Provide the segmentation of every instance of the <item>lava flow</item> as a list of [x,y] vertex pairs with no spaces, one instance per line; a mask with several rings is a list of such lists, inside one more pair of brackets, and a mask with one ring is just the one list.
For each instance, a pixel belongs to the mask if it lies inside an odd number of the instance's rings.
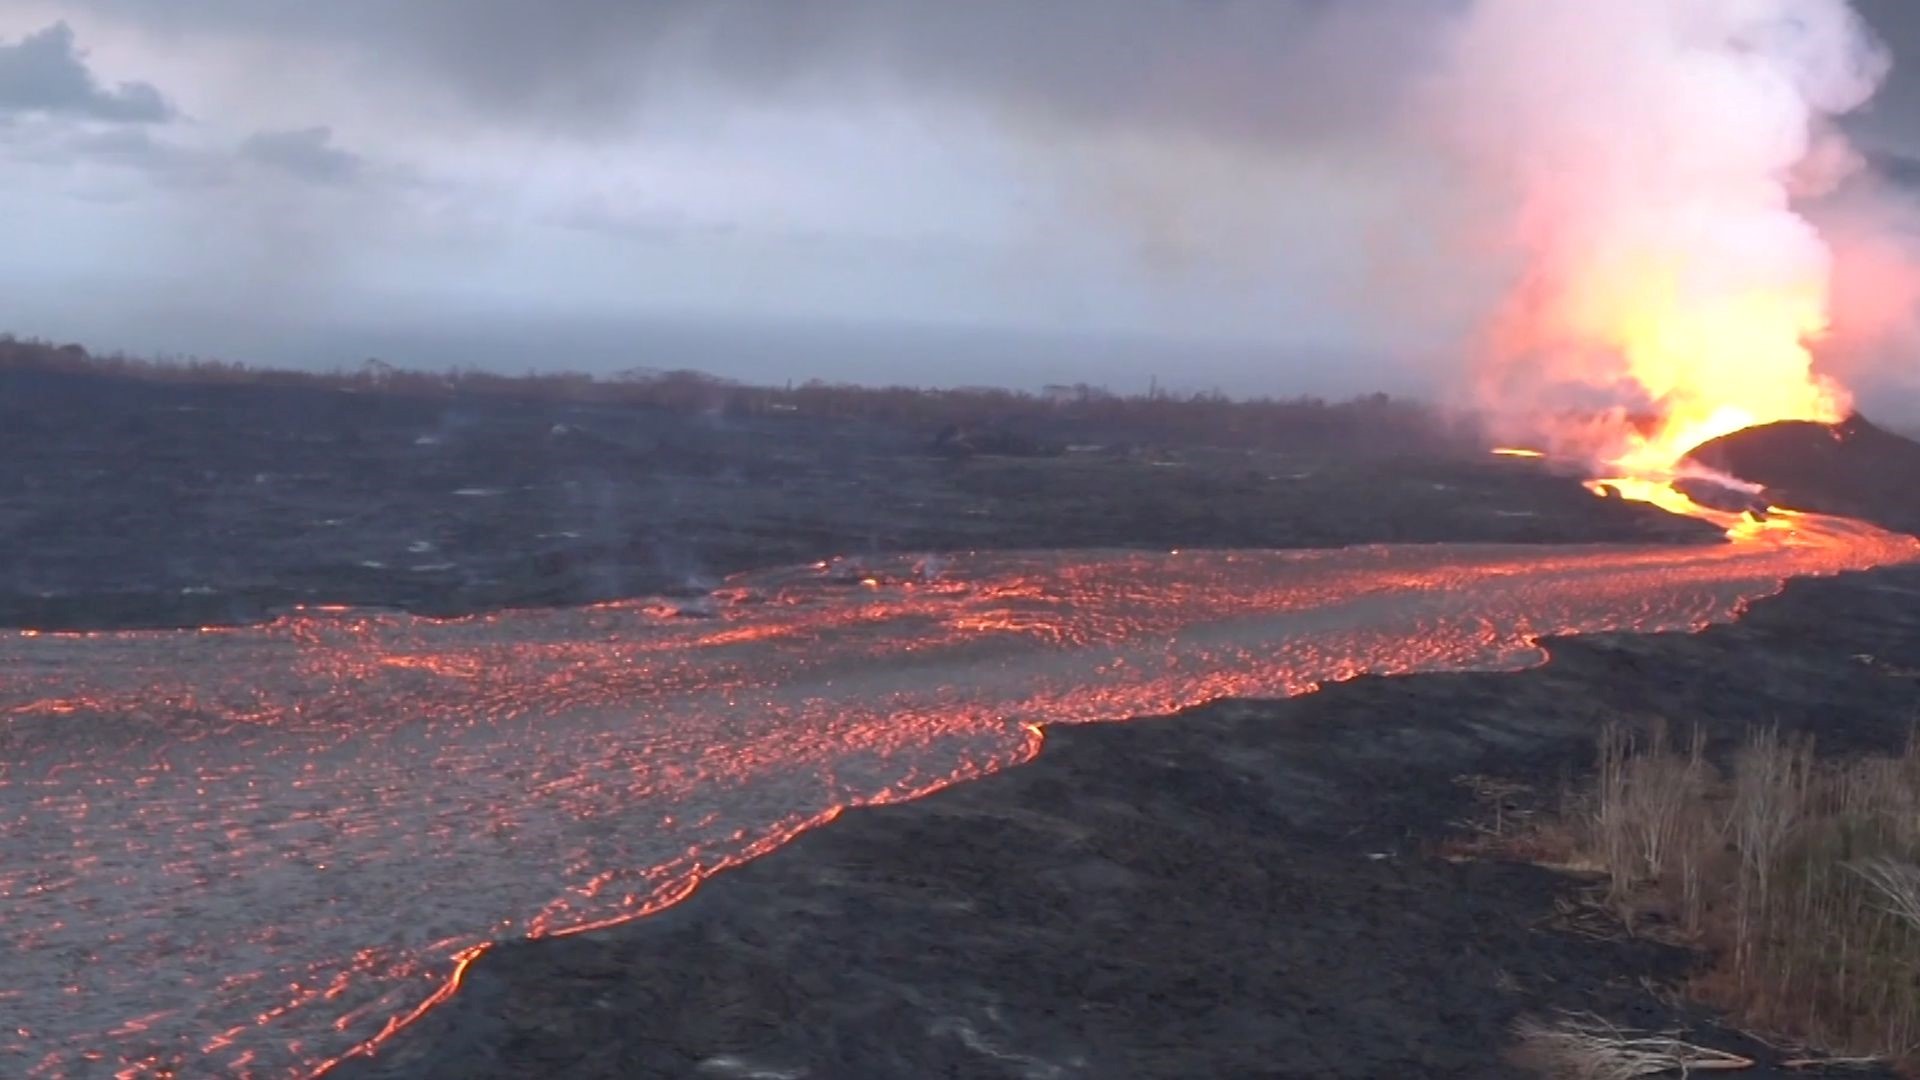
[[1579,632],[1683,630],[1727,618],[1786,579],[1920,559],[1920,542],[1853,523],[1802,516],[1729,544],[1679,547],[1364,547],[1330,551],[973,555],[923,573],[906,563],[869,565],[852,585],[816,568],[734,580],[713,616],[693,619],[641,602],[438,621],[395,614],[305,611],[253,629],[0,636],[0,900],[1,1074],[28,1076],[303,1075],[376,1040],[447,993],[456,970],[492,939],[550,935],[631,918],[682,898],[713,869],[766,850],[846,807],[907,798],[1026,759],[1038,750],[1037,726],[1162,713],[1224,696],[1285,696],[1365,673],[1522,667],[1542,658],[1538,637]]

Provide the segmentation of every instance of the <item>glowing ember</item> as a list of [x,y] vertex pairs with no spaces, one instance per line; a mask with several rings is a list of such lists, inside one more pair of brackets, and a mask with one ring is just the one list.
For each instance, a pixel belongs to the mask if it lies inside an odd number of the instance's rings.
[[1732,544],[1675,548],[1374,547],[1310,552],[988,556],[958,558],[937,577],[885,562],[847,584],[810,569],[735,580],[710,620],[678,618],[642,603],[437,621],[394,615],[308,612],[252,629],[76,635],[0,634],[0,931],[0,999],[9,1022],[0,1038],[0,1072],[10,1076],[300,1075],[391,1031],[449,993],[457,972],[491,939],[562,933],[630,918],[679,900],[714,869],[765,850],[847,806],[903,799],[1026,759],[1038,749],[1036,722],[1070,723],[1161,713],[1222,696],[1283,696],[1363,673],[1517,667],[1539,660],[1535,636],[1582,631],[1683,629],[1725,618],[1784,579],[1920,558],[1920,542],[1845,523],[1803,517]]
[[1500,447],[1492,450],[1493,455],[1529,459],[1545,458],[1545,454],[1541,451],[1531,449],[1519,448]]

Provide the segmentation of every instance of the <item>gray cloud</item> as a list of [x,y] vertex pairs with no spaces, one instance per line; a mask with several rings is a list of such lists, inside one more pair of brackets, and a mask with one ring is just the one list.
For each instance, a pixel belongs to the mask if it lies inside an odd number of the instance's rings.
[[55,171],[69,177],[71,195],[90,201],[126,201],[157,190],[174,194],[226,184],[232,177],[232,155],[158,137],[151,126],[110,125],[75,125],[40,120],[9,125],[0,122],[0,166],[23,166]]
[[[1171,127],[1243,139],[1338,137],[1391,111],[1407,81],[1425,71],[1442,24],[1469,0],[809,0],[801,3],[712,3],[707,0],[443,0],[336,0],[323,4],[263,4],[255,0],[71,0],[166,31],[213,29],[325,43],[381,79],[415,77],[456,95],[484,122],[584,132],[624,123],[665,89],[704,83],[713,91],[785,101],[838,92],[920,93],[1068,126]],[[1873,142],[1920,151],[1920,5],[1910,0],[1854,0],[1854,6],[1890,45],[1898,63],[1880,99],[1848,126]]]
[[213,28],[327,43],[383,79],[417,77],[451,90],[488,121],[585,132],[623,123],[661,94],[701,87],[718,94],[784,102],[819,97],[916,95],[1004,111],[1036,122],[1100,128],[1177,127],[1250,138],[1341,132],[1390,108],[1405,77],[1421,68],[1439,22],[1462,0],[1133,0],[1121,5],[1109,0],[865,0],[772,4],[715,4],[699,0],[564,0],[535,6],[518,0],[335,0],[329,4],[263,5],[251,0],[88,0],[92,5],[167,31]]
[[167,188],[204,188],[223,184],[231,178],[231,164],[226,156],[156,138],[146,128],[122,128],[76,133],[61,144],[62,150],[73,158],[111,165],[142,174],[155,184]]
[[1889,46],[1895,62],[1889,77],[1876,97],[1849,127],[1867,141],[1895,148],[1911,154],[1920,154],[1920,6],[1909,0],[1854,0],[1854,6]]
[[[625,122],[665,87],[704,81],[715,90],[784,100],[837,91],[908,90],[1071,125],[1173,126],[1247,138],[1332,135],[1377,118],[1425,66],[1441,23],[1467,0],[810,0],[802,3],[712,3],[707,0],[412,0],[336,0],[323,4],[263,4],[255,0],[73,0],[165,30],[219,29],[329,43],[380,77],[414,76],[453,90],[487,121],[584,131]],[[1853,0],[1900,61],[1880,99],[1853,126],[1876,141],[1920,151],[1920,6],[1911,0]]]
[[[1285,146],[1290,153],[1313,152],[1321,143],[1364,141],[1393,120],[1409,83],[1432,69],[1433,50],[1467,0],[813,0],[802,3],[712,3],[707,0],[412,0],[334,0],[325,4],[262,4],[254,0],[72,0],[169,33],[213,30],[321,45],[365,81],[425,88],[427,101],[461,103],[476,125],[595,136],[630,124],[661,100],[778,104],[917,99],[981,109],[1029,128],[1039,137],[1170,132],[1251,146]],[[1854,0],[1899,61],[1881,98],[1845,125],[1869,144],[1920,152],[1920,5],[1908,0]]]
[[362,157],[333,145],[331,128],[324,126],[256,133],[242,142],[239,152],[242,159],[277,170],[306,181],[324,184],[341,184],[353,180],[360,172],[364,163]]
[[[198,201],[207,221],[254,214],[246,235],[291,288],[335,245],[358,283],[382,268],[350,234],[381,213],[408,227],[427,221],[479,249],[498,243],[497,266],[522,268],[533,250],[564,266],[595,237],[626,241],[600,278],[642,277],[655,248],[695,247],[721,265],[725,250],[765,238],[754,223],[734,234],[643,198],[596,195],[592,159],[533,193],[571,236],[520,236],[494,186],[514,184],[516,148],[551,148],[562,162],[599,146],[558,145],[555,134],[644,156],[644,139],[663,132],[667,146],[741,137],[714,117],[734,105],[806,108],[884,144],[897,112],[963,151],[980,116],[1013,131],[1011,160],[1053,171],[1008,182],[1029,194],[1066,172],[1069,212],[1038,214],[1071,245],[1075,212],[1100,219],[1086,262],[1121,261],[1105,244],[1111,219],[1123,216],[1149,250],[1247,257],[1236,282],[1251,291],[1272,265],[1326,282],[1350,279],[1372,305],[1382,278],[1403,292],[1463,277],[1452,241],[1407,224],[1428,219],[1402,201],[1447,199],[1446,177],[1423,169],[1398,138],[1408,91],[1433,75],[1449,29],[1470,0],[791,0],[781,3],[644,0],[338,0],[304,5],[240,0],[61,0],[85,30],[95,14],[149,33],[115,39],[220,50],[215,79],[170,87],[203,116],[233,189]],[[1855,0],[1898,60],[1886,98],[1848,127],[1873,135],[1869,147],[1920,156],[1920,73],[1920,2]],[[903,253],[895,262],[824,253],[810,266],[872,277],[843,292],[873,309],[872,288],[922,272],[929,293],[942,289],[934,246],[895,234]],[[277,129],[283,114],[240,109],[248,95],[277,107],[275,63],[296,60],[320,107],[297,118],[331,121],[370,161],[337,144],[328,127]],[[93,145],[95,156],[198,177],[201,167],[153,139]],[[458,290],[473,261],[445,257],[422,240],[419,262],[437,269],[388,276]],[[1,59],[51,35],[93,97],[104,96],[61,26],[0,50]],[[1215,309],[1171,303],[1147,320],[1178,328],[1208,322]],[[396,180],[408,166],[457,192],[428,200]],[[1089,296],[1077,269],[1048,285],[1065,309]],[[485,209],[448,227],[474,162],[472,184]],[[1158,295],[1185,267],[1146,283],[1113,285],[1115,296]],[[899,216],[948,210],[934,184]],[[772,161],[805,158],[808,145],[766,146]],[[0,124],[14,105],[0,58]],[[194,248],[215,228],[183,230]],[[1000,183],[999,158],[981,172]],[[1536,0],[1578,6],[1607,0]]]
[[126,123],[160,123],[173,117],[173,109],[154,86],[144,82],[123,82],[111,90],[102,86],[87,66],[83,55],[77,50],[72,29],[62,21],[11,44],[0,44],[0,113],[36,113],[77,116],[96,120]]

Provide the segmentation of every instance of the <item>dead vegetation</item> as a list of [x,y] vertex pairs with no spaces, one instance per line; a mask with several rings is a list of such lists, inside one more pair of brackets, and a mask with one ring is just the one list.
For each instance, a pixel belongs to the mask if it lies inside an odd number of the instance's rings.
[[[1749,1028],[1773,1032],[1850,1059],[1875,1058],[1911,1067],[1920,1061],[1920,747],[1902,754],[1823,762],[1815,757],[1811,740],[1762,729],[1734,754],[1728,770],[1712,766],[1700,735],[1677,741],[1660,727],[1639,734],[1614,725],[1599,738],[1598,775],[1591,789],[1571,794],[1564,814],[1515,836],[1507,849],[1543,863],[1590,867],[1601,876],[1595,899],[1626,932],[1662,936],[1703,949],[1711,959],[1690,990]],[[1551,1075],[1606,1078],[1682,1070],[1676,1045],[1626,1036],[1589,1019],[1530,1026],[1521,1034],[1531,1056],[1559,1061]],[[1663,1068],[1622,1072],[1665,1059]]]
[[1749,1069],[1755,1064],[1751,1059],[1686,1042],[1671,1034],[1648,1034],[1624,1030],[1594,1015],[1566,1015],[1552,1021],[1524,1020],[1516,1029],[1520,1044],[1514,1055],[1517,1063],[1559,1080],[1629,1080],[1646,1076]]

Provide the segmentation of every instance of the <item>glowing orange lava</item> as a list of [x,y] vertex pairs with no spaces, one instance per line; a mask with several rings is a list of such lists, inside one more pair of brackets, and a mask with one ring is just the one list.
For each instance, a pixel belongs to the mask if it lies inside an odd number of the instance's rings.
[[1825,280],[1806,280],[1772,291],[1750,291],[1704,297],[1687,297],[1669,274],[1649,276],[1631,288],[1606,293],[1619,307],[1594,313],[1612,332],[1601,338],[1619,348],[1626,374],[1659,406],[1659,422],[1650,432],[1636,432],[1611,462],[1627,477],[1672,470],[1687,452],[1707,441],[1759,424],[1786,420],[1839,421],[1850,404],[1844,390],[1815,374],[1809,344],[1827,329]]
[[[1584,268],[1552,333],[1583,342],[1599,368],[1565,372],[1569,382],[1625,382],[1649,402],[1646,413],[1632,418],[1622,409],[1595,421],[1567,421],[1556,434],[1570,455],[1587,459],[1600,477],[1588,485],[1598,493],[1651,503],[1674,513],[1714,520],[1735,535],[1753,531],[1754,521],[1701,508],[1673,487],[1674,480],[1693,476],[1740,488],[1739,481],[1713,475],[1685,461],[1688,453],[1704,443],[1756,425],[1788,420],[1834,422],[1844,418],[1851,402],[1843,388],[1816,373],[1808,343],[1825,331],[1825,286],[1819,279],[1776,290],[1690,295],[1676,284],[1676,273],[1645,272],[1611,280],[1604,266]],[[1496,448],[1494,454],[1518,457],[1545,457],[1532,449]]]
[[450,994],[489,941],[573,933],[638,917],[684,899],[706,877],[855,807],[912,798],[1031,758],[1043,725],[1160,714],[1225,696],[1286,696],[1361,674],[1518,667],[1538,662],[1543,634],[1692,629],[1727,618],[1786,579],[1920,559],[1920,541],[1811,515],[1781,518],[1737,543],[1675,547],[1373,546],[1332,551],[1006,554],[955,557],[938,575],[884,559],[838,580],[827,570],[789,570],[736,578],[708,618],[682,618],[646,601],[446,619],[309,609],[262,626],[218,632],[0,633],[0,934],[1,1073],[24,1076],[305,1075],[378,1044]]
[[[1651,502],[1680,513],[1693,513],[1692,505],[1669,489],[1672,480],[1699,472],[1684,462],[1687,454],[1705,442],[1757,425],[1788,420],[1831,422],[1843,419],[1851,405],[1846,390],[1815,372],[1810,344],[1826,331],[1826,286],[1822,275],[1770,288],[1720,289],[1703,268],[1681,259],[1670,269],[1655,262],[1594,260],[1570,271],[1552,305],[1543,310],[1524,307],[1503,329],[1503,352],[1538,367],[1533,377],[1555,384],[1602,389],[1638,403],[1598,415],[1554,414],[1541,420],[1558,457],[1585,460],[1606,485],[1622,497]],[[1527,457],[1538,453],[1502,448],[1494,453]]]

